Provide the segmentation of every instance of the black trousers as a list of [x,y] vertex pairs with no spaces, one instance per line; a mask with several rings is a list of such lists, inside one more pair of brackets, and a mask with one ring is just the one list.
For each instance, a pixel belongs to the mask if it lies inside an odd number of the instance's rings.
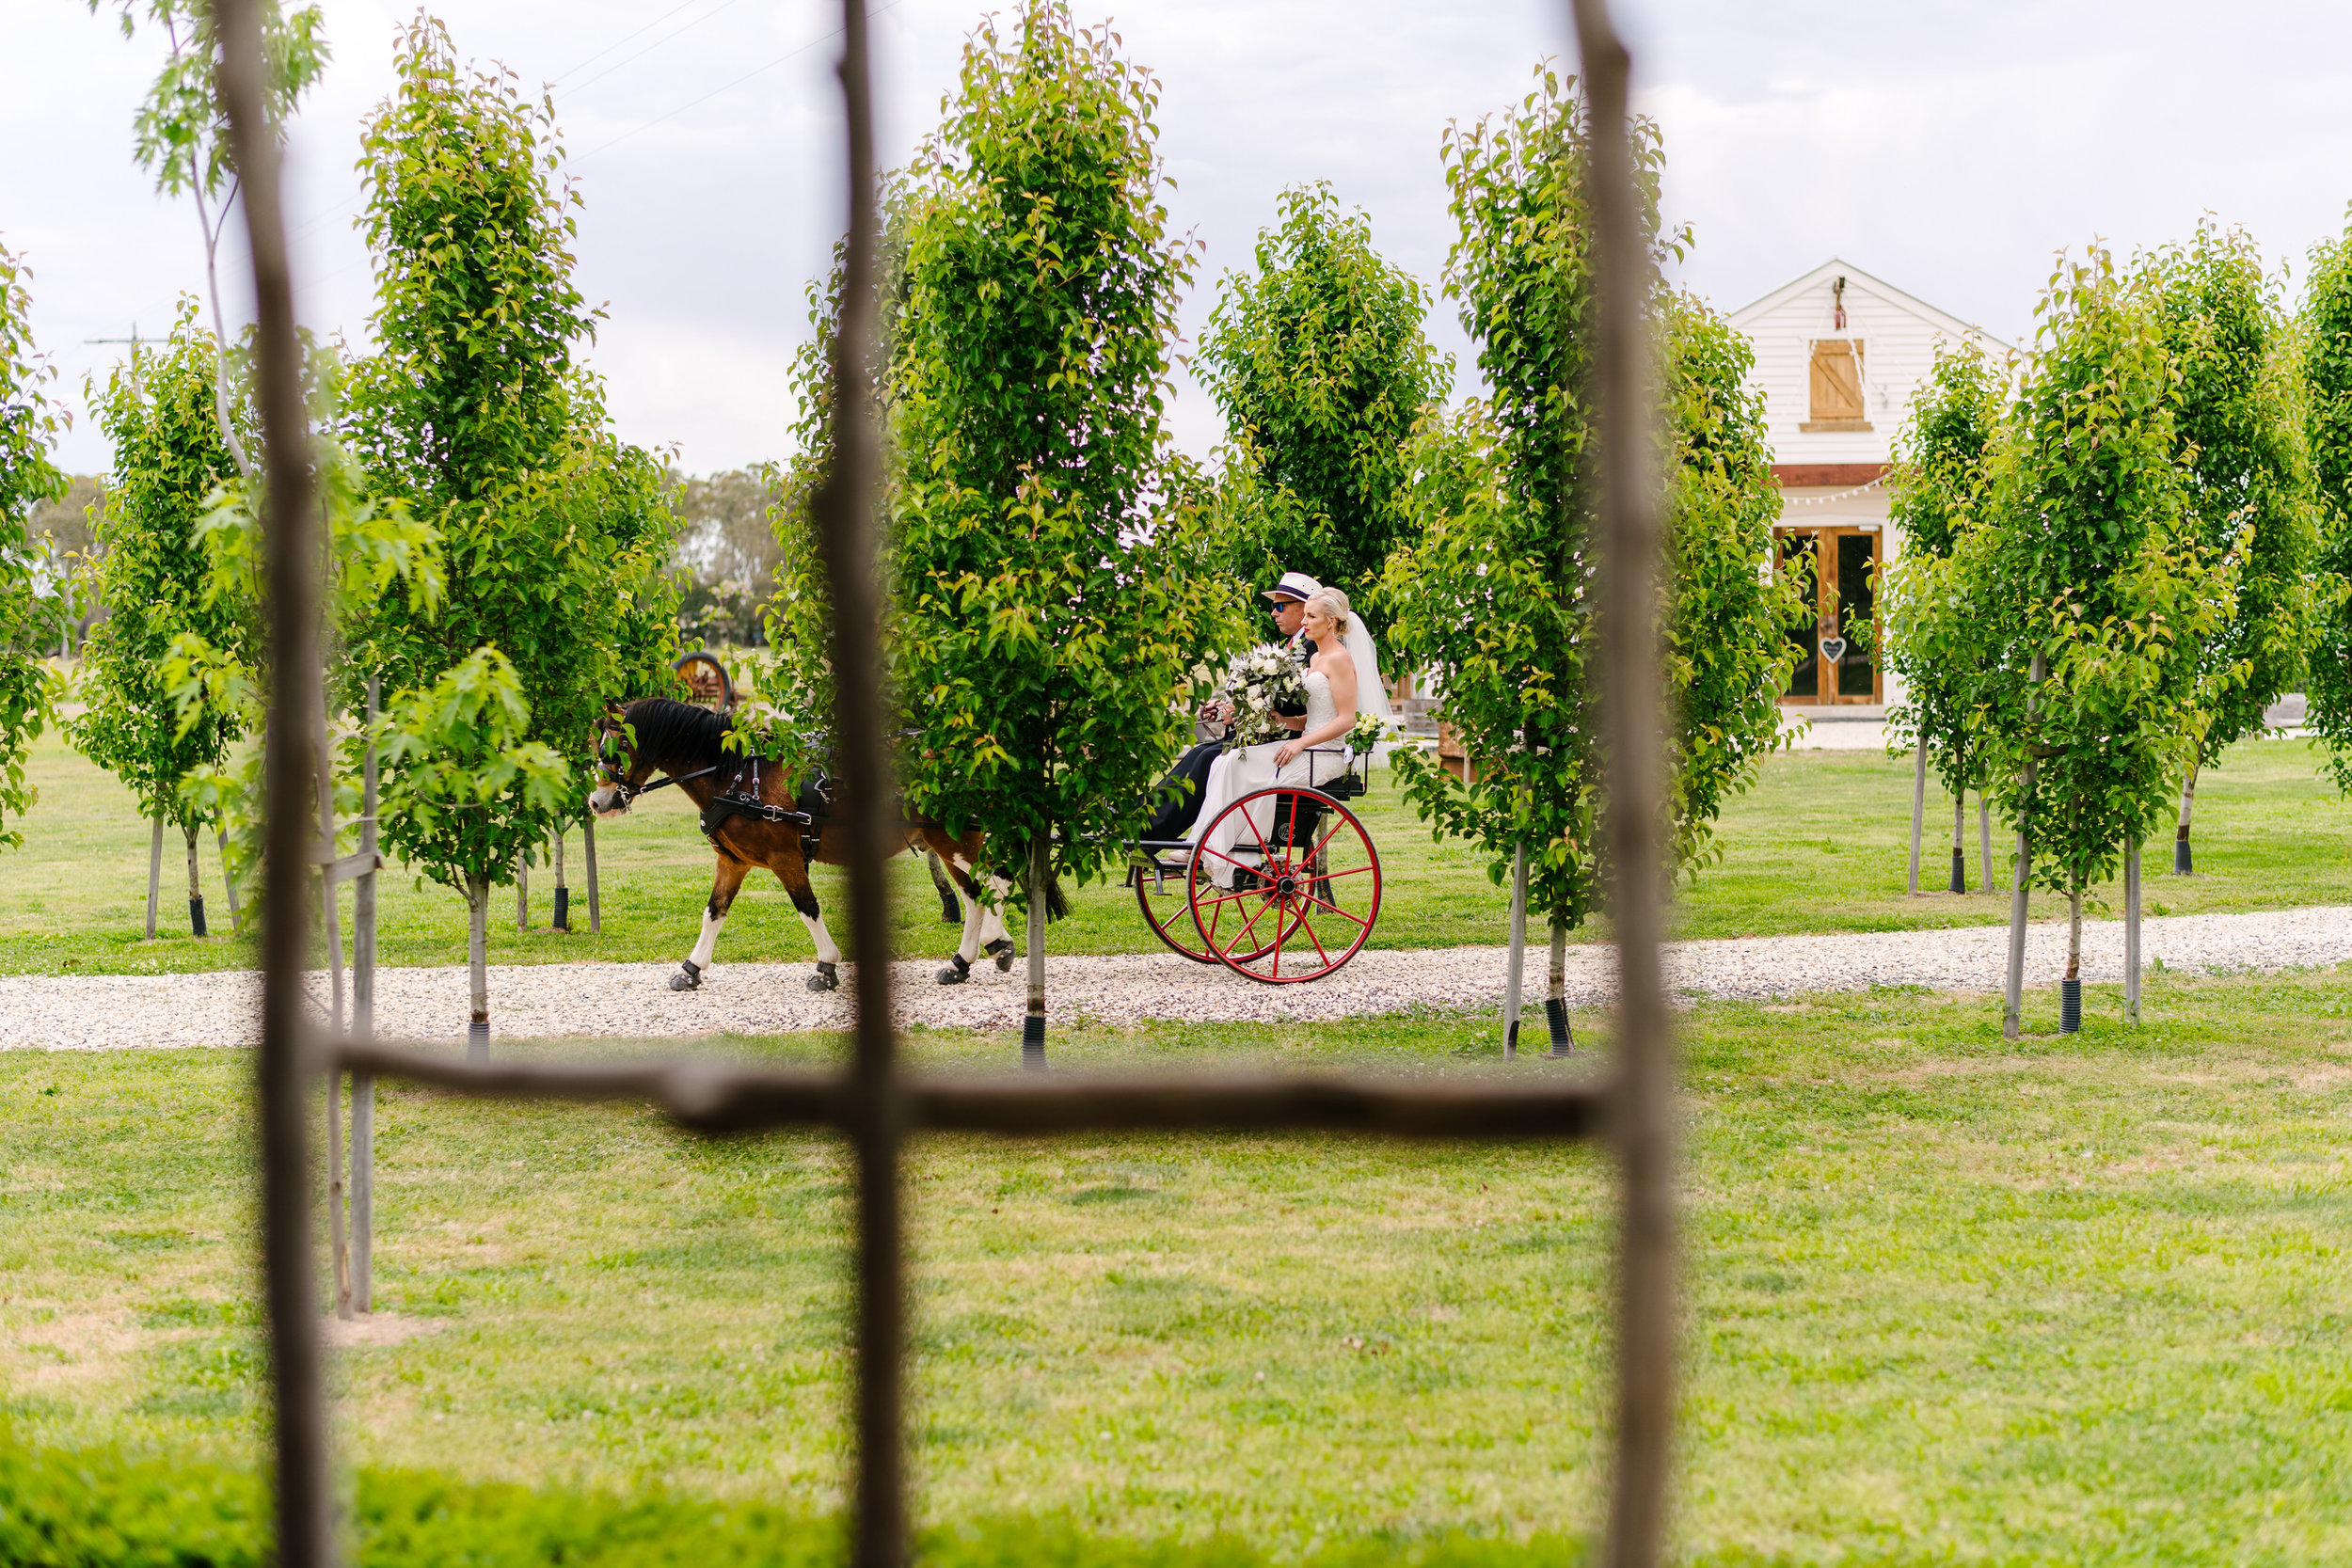
[[1184,754],[1170,773],[1154,787],[1142,805],[1151,814],[1139,836],[1150,841],[1181,839],[1195,822],[1212,764],[1227,746],[1224,739],[1214,739],[1196,744]]

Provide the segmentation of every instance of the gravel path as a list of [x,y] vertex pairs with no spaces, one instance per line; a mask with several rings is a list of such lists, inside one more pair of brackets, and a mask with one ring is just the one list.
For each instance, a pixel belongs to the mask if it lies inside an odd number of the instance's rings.
[[[1168,955],[1053,958],[1048,1004],[1057,1019],[1270,1022],[1496,1005],[1505,981],[1504,948],[1365,952],[1333,977],[1303,987],[1268,987]],[[764,1034],[846,1027],[849,992],[810,994],[807,964],[715,965],[697,992],[669,992],[667,965],[578,963],[491,968],[493,1033],[509,1037],[694,1036],[714,1033]],[[1979,991],[1998,990],[2004,974],[2005,927],[1950,930],[1724,940],[1679,943],[1669,966],[1682,996],[1750,999],[1895,985]],[[257,976],[239,972],[164,976],[0,977],[0,1048],[105,1050],[150,1046],[234,1046],[252,1038]],[[2352,959],[2352,907],[2317,907],[2268,912],[2150,918],[2143,922],[2142,949],[2149,965],[2187,972],[2328,967]],[[901,1021],[990,1029],[1017,1029],[1024,1006],[1023,970],[1002,973],[984,961],[960,990],[935,986],[936,958],[899,964]],[[378,974],[378,1030],[389,1038],[460,1040],[467,1010],[464,969],[389,969]],[[1572,1004],[1589,1006],[1608,999],[1611,950],[1588,945],[1568,950],[1567,990]],[[2121,922],[2086,923],[2085,978],[2113,982],[2122,976]],[[2029,928],[2027,985],[2054,985],[2064,970],[2065,927],[2049,923]],[[1528,957],[1529,994],[1540,998],[1546,955],[1539,945]]]

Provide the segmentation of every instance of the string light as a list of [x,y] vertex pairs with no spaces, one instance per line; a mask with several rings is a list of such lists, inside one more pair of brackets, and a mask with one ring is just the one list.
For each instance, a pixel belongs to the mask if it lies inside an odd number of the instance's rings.
[[1802,498],[1783,497],[1783,507],[1810,506],[1851,499],[1883,487],[1887,475],[1883,475],[1862,485],[1826,495]]

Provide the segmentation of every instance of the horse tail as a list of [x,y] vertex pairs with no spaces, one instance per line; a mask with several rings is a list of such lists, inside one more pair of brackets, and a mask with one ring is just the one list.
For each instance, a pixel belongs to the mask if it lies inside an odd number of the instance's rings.
[[1057,875],[1049,874],[1045,903],[1047,924],[1059,921],[1069,914],[1069,907]]

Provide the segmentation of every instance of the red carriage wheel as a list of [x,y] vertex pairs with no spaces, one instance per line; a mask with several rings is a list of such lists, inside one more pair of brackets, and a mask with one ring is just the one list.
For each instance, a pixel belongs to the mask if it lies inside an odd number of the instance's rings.
[[[1299,983],[1324,977],[1343,966],[1361,949],[1376,922],[1381,899],[1380,865],[1371,837],[1358,818],[1339,800],[1312,789],[1280,784],[1247,795],[1221,811],[1202,835],[1187,872],[1185,893],[1201,942],[1218,960],[1247,977],[1271,984]],[[1230,834],[1230,847],[1216,847]]]
[[1199,963],[1214,965],[1221,961],[1201,941],[1185,895],[1186,882],[1184,867],[1161,866],[1159,875],[1145,867],[1135,867],[1131,873],[1143,919],[1169,949]]
[[[1202,965],[1218,965],[1224,960],[1203,942],[1188,896],[1188,864],[1160,865],[1160,876],[1139,866],[1132,871],[1138,905],[1146,923],[1169,949]],[[1224,925],[1229,936],[1232,922]],[[1270,940],[1260,946],[1271,947]]]
[[725,714],[733,709],[736,696],[730,677],[722,662],[710,653],[698,651],[681,657],[672,664],[689,687],[691,703]]

